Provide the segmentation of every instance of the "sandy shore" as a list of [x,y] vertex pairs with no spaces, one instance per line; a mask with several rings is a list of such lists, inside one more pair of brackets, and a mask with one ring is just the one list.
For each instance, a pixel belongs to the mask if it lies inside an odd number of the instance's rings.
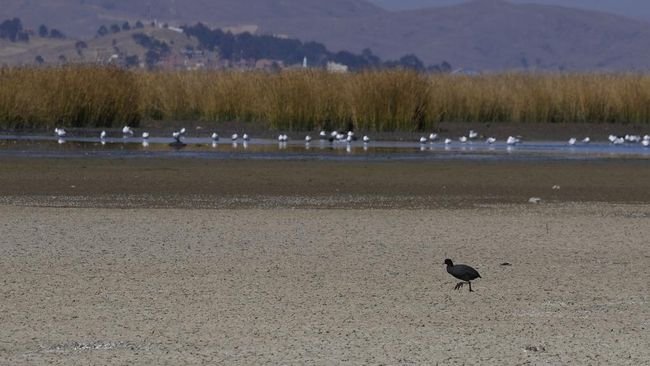
[[[650,169],[645,161],[552,162],[403,162],[225,161],[177,159],[41,159],[0,158],[0,269],[2,283],[0,309],[0,365],[84,364],[91,365],[267,364],[316,365],[550,364],[637,365],[650,363],[650,299],[648,281],[650,277]],[[456,282],[441,265],[446,257],[475,266],[484,278],[475,282],[475,293],[452,290]],[[542,204],[527,204],[530,196],[542,197]]]
[[[599,364],[638,365],[650,362],[650,313],[648,285],[650,254],[650,208],[646,205],[590,204],[507,205],[460,209],[387,209],[383,210],[243,209],[219,210],[0,207],[2,234],[0,241],[0,270],[3,274],[0,308],[0,364],[16,365],[67,364],[298,364],[384,364],[393,365],[468,364]],[[475,293],[453,290],[454,282],[441,265],[446,256],[475,266],[484,278],[475,283]]]

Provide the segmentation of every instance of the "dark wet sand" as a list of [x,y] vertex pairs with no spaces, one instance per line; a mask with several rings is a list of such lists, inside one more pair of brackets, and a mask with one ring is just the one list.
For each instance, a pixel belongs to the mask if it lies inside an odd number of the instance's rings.
[[[123,205],[127,207],[252,207],[270,205],[274,207],[309,207],[330,206],[362,208],[373,207],[426,207],[430,206],[465,207],[480,204],[511,203],[526,203],[530,197],[538,197],[547,202],[583,202],[650,203],[650,163],[646,160],[569,161],[565,162],[486,162],[482,161],[390,162],[357,162],[178,159],[56,159],[0,158],[0,196],[6,202],[13,199],[25,201],[30,198],[45,200],[58,197],[85,202],[85,206],[101,205],[105,201],[112,201],[111,207]],[[123,197],[118,203],[115,197]],[[559,190],[551,189],[558,184]]]

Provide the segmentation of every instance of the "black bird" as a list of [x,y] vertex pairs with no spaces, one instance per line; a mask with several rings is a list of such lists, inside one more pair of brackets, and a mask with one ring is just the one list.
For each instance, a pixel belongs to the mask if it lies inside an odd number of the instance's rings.
[[175,140],[168,145],[175,149],[180,149],[185,147],[186,145],[182,140],[183,135],[184,136],[185,132],[185,128],[183,128],[179,131],[175,131],[172,135],[174,139]]
[[461,264],[454,265],[451,259],[445,259],[444,264],[447,265],[447,272],[453,276],[463,281],[457,284],[454,289],[458,290],[463,287],[466,283],[469,284],[469,291],[473,292],[470,281],[481,277],[479,273],[473,268],[469,266]]

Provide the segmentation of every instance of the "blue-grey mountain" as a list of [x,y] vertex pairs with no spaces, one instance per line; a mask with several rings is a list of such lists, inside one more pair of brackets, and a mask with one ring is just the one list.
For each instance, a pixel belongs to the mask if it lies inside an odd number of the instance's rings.
[[[554,5],[606,12],[650,21],[650,1],[644,0],[509,0],[513,3],[530,3],[542,5]],[[390,10],[401,10],[456,5],[471,1],[469,0],[369,0],[373,3]]]
[[284,35],[306,41],[320,41],[333,51],[346,50],[359,54],[367,47],[383,59],[396,59],[411,52],[428,64],[435,64],[446,61],[459,68],[482,70],[522,69],[533,70],[646,70],[650,68],[650,23],[607,13],[539,4],[516,4],[500,0],[477,0],[452,6],[390,12],[366,0],[183,0],[50,0],[46,2],[31,0],[4,0],[0,12],[0,19],[21,18],[26,25],[35,29],[41,24],[62,30],[66,35],[91,38],[99,26],[123,20],[155,20],[177,26],[202,22],[212,27],[231,27],[235,31],[248,31],[260,34]]

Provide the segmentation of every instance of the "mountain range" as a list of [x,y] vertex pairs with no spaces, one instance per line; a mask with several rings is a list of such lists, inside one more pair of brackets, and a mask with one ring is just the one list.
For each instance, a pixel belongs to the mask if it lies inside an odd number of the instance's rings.
[[358,53],[367,47],[383,58],[393,59],[412,52],[427,63],[438,63],[444,60],[459,68],[482,70],[530,69],[539,70],[623,70],[630,71],[650,69],[650,22],[602,12],[553,5],[523,4],[500,0],[476,0],[453,5],[411,10],[388,10],[366,0],[160,0],[50,0],[46,2],[35,0],[3,0],[4,5],[0,10],[0,20],[15,17],[21,18],[24,24],[35,28],[42,24],[57,28],[74,37],[91,38],[99,26],[127,20],[156,20],[174,25],[191,24],[202,22],[214,27],[227,27],[321,42],[334,51],[347,50]]
[[[612,13],[628,17],[650,21],[650,1],[644,0],[509,0],[514,3],[532,3],[542,5],[556,5],[568,7]],[[457,5],[471,0],[369,0],[373,3],[390,10],[400,10]]]

